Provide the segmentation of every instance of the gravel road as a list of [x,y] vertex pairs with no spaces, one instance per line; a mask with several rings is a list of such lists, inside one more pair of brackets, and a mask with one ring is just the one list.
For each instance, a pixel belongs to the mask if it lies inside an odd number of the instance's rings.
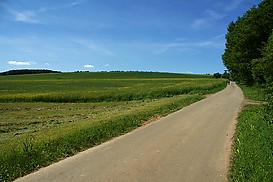
[[195,182],[203,181],[227,181],[227,175],[229,164],[229,158],[231,150],[231,145],[236,123],[236,118],[240,110],[243,99],[243,95],[241,90],[235,83],[231,83],[227,88],[220,92],[200,101],[147,125],[137,129],[132,132],[85,151],[35,172],[22,178],[16,180],[29,182],[34,181],[46,181],[50,182],[55,181],[98,181],[107,182],[112,181],[117,182],[124,181],[128,182],[139,181],[167,181],[197,181]]

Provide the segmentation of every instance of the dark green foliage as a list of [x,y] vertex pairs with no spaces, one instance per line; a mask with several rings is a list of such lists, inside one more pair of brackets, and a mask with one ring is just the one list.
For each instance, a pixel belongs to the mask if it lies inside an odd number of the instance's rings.
[[258,59],[263,57],[262,50],[271,34],[273,27],[273,0],[263,0],[257,7],[253,7],[242,16],[238,18],[236,22],[231,22],[228,28],[228,32],[226,35],[226,47],[225,52],[222,57],[223,61],[225,65],[229,70],[233,79],[246,83],[250,85],[254,83],[254,80],[252,72],[253,64],[257,66],[257,62],[251,63],[253,59]]
[[[273,125],[273,84],[269,85],[268,84],[265,90],[266,94],[265,99],[267,103],[266,108],[266,113],[265,120],[271,125]],[[273,150],[273,145],[272,147],[272,152]],[[273,156],[273,153],[272,154]]]
[[221,78],[222,76],[222,74],[218,73],[214,73],[213,76],[215,78]]
[[272,33],[268,40],[267,44],[263,50],[262,55],[264,56],[261,58],[252,60],[252,71],[254,79],[257,82],[255,83],[264,84],[269,84],[273,82],[273,31]]
[[218,72],[213,74],[214,79],[215,78],[219,78],[230,79],[230,74],[226,69],[223,74],[222,74]]
[[222,75],[222,78],[229,79],[230,79],[230,74],[226,69]]

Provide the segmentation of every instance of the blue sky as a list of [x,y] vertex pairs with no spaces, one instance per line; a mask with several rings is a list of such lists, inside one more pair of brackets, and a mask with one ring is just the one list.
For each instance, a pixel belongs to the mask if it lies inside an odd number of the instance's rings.
[[75,71],[79,70],[100,71],[122,70],[127,71],[154,71],[188,73],[210,73],[221,72],[225,70],[221,57],[225,48],[225,35],[228,24],[236,19],[253,6],[259,4],[262,0],[131,0],[11,0],[0,0],[0,71],[6,71],[12,69],[48,69],[64,71]]

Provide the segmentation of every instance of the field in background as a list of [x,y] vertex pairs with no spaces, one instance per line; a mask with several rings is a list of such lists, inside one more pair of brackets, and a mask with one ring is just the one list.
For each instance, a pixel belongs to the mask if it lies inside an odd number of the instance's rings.
[[162,73],[148,73],[126,72],[114,72],[106,73],[103,72],[99,73],[74,73],[52,74],[29,75],[25,75],[4,77],[0,77],[0,102],[93,102],[116,101],[126,101],[146,99],[167,97],[189,93],[196,93],[205,92],[214,88],[223,83],[222,80],[213,79],[209,76]]
[[226,84],[224,79],[215,79],[206,75],[193,75],[162,73],[132,72],[115,72],[103,73],[65,73],[30,75],[4,76],[0,77],[0,162],[1,168],[0,181],[11,180],[52,162],[73,154],[124,133],[144,124],[148,120],[166,115],[183,107],[204,98],[204,95],[218,91],[224,88]]

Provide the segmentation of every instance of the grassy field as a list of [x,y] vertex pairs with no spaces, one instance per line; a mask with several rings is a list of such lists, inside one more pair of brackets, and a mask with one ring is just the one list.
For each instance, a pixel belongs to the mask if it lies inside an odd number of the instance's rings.
[[122,134],[130,131],[135,128],[145,124],[148,120],[166,115],[203,98],[207,94],[215,92],[224,88],[226,84],[225,80],[215,79],[205,75],[192,75],[161,73],[125,72],[112,72],[110,73],[66,73],[31,75],[3,76],[0,78],[0,164],[1,168],[0,181],[8,181],[24,175],[36,169],[71,155]]
[[204,92],[218,86],[220,84],[222,84],[222,80],[214,80],[213,83],[211,78],[207,76],[196,76],[179,74],[157,73],[148,73],[122,72],[120,73],[113,72],[109,73],[77,73],[49,74],[16,76],[0,77],[0,102],[92,102],[115,101],[126,101],[146,99],[166,97],[189,93],[197,93]]
[[[273,181],[273,136],[272,134],[273,130],[273,126],[272,95],[269,101],[264,98],[269,98],[264,92],[261,88],[251,87],[247,87],[243,85],[240,87],[242,88],[247,99],[255,100],[254,104],[245,106],[239,117],[236,134],[235,144],[233,152],[232,166],[230,176],[230,181],[234,181],[238,182],[245,181],[260,181],[269,182]],[[265,104],[258,104],[257,100],[264,102],[265,100],[268,102]]]

